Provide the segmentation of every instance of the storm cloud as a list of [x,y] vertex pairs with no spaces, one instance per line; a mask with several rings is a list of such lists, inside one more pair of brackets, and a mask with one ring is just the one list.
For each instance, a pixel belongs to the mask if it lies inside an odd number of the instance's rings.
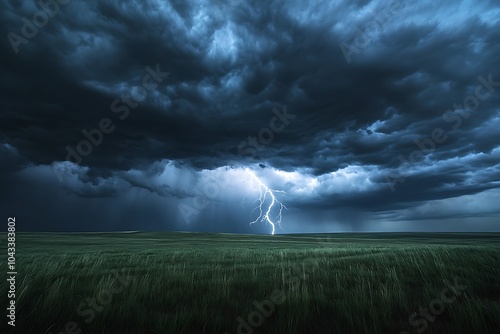
[[500,34],[500,10],[494,1],[334,1],[129,1],[88,2],[45,0],[2,2],[0,56],[0,141],[2,214],[18,216],[20,230],[176,230],[269,233],[267,224],[249,224],[255,217],[255,200],[260,191],[246,174],[248,168],[273,190],[285,207],[281,232],[440,230],[500,230],[498,199],[500,195]]

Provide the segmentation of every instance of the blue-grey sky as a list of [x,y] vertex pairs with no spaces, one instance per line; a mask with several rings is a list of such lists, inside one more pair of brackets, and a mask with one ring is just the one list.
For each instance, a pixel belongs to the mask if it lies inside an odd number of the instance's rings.
[[[276,233],[351,231],[500,231],[500,16],[500,8],[495,1],[248,1],[244,0],[146,1],[10,1],[0,4],[0,108],[0,213],[16,217],[21,230],[67,231],[120,230],[171,230],[270,233],[271,225],[265,221],[249,224],[259,217],[258,201],[260,180],[284,206],[281,227],[276,226]],[[269,211],[271,220],[276,223],[279,203]],[[268,192],[263,208],[265,213],[272,199]]]

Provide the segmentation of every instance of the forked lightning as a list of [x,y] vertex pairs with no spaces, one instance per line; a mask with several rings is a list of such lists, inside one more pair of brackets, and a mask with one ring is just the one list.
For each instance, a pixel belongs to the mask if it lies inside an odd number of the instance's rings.
[[[271,189],[267,186],[248,168],[245,170],[258,185],[260,194],[259,198],[255,201],[259,201],[259,204],[252,212],[258,209],[260,212],[259,216],[253,221],[249,224],[253,224],[259,221],[267,221],[271,225],[272,229],[272,236],[275,232],[275,223],[281,228],[282,215],[282,211],[287,208],[276,198],[274,193],[278,192],[281,193],[286,193],[282,191]],[[270,215],[272,209],[275,205],[279,206],[279,212],[276,218],[276,223],[271,219]],[[265,206],[266,199],[268,195],[271,197],[271,203],[267,206],[267,210],[264,210]]]

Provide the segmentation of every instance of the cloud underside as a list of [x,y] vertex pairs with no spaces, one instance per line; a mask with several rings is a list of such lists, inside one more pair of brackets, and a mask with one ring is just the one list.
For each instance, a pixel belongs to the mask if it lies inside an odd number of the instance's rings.
[[[251,207],[240,200],[255,194],[240,171],[249,166],[271,187],[287,192],[281,200],[288,205],[290,217],[308,217],[310,226],[319,226],[319,222],[367,222],[443,220],[498,216],[499,212],[491,198],[497,198],[500,179],[500,134],[499,11],[492,1],[461,1],[454,5],[431,1],[417,3],[372,1],[314,2],[286,1],[197,1],[111,1],[95,3],[70,2],[59,6],[59,11],[26,43],[17,44],[17,54],[10,38],[2,38],[2,63],[0,67],[0,154],[3,190],[40,208],[45,220],[66,220],[90,206],[93,213],[81,214],[74,224],[96,228],[93,219],[108,205],[118,212],[135,205],[124,198],[140,190],[151,195],[152,210],[145,216],[136,212],[120,219],[107,212],[104,216],[117,228],[137,225],[144,219],[148,228],[159,227],[153,222],[171,220],[170,229],[185,227],[177,206],[197,197],[195,190],[228,176],[234,183],[201,212],[212,212],[214,229],[230,229],[217,216],[220,211],[245,225],[236,231],[248,231],[241,214]],[[30,20],[38,9],[33,3],[20,5],[11,1],[2,5],[1,27],[22,37],[23,16]],[[109,131],[92,139],[100,144],[83,145],[94,129],[102,129],[103,119]],[[52,196],[33,191],[32,187],[46,187]],[[69,155],[67,147],[79,154],[81,161]],[[238,210],[227,205],[237,200]],[[190,228],[205,229],[193,223]],[[64,210],[57,203],[67,203]]]

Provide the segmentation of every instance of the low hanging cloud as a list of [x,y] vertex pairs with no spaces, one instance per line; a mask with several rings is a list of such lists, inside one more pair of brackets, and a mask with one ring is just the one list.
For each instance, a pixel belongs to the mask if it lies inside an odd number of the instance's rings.
[[[248,183],[244,170],[250,167],[269,187],[282,191],[280,199],[287,207],[283,229],[287,231],[398,229],[400,221],[406,226],[426,226],[423,221],[463,220],[469,230],[471,217],[500,216],[497,207],[486,198],[498,190],[500,177],[499,135],[500,115],[499,12],[493,1],[459,2],[455,5],[431,1],[413,3],[402,1],[342,1],[338,2],[264,1],[110,1],[91,3],[58,0],[50,9],[35,1],[3,3],[0,18],[2,30],[0,76],[0,183],[5,201],[0,212],[19,215],[21,205],[34,208],[25,214],[27,229],[85,230],[100,229],[179,229],[268,233],[266,225],[248,226],[257,189]],[[219,191],[188,226],[183,218],[178,205],[205,197],[204,188],[219,184]],[[494,217],[480,228],[499,229]],[[465,209],[454,210],[455,200]],[[291,118],[276,117],[286,111]]]

